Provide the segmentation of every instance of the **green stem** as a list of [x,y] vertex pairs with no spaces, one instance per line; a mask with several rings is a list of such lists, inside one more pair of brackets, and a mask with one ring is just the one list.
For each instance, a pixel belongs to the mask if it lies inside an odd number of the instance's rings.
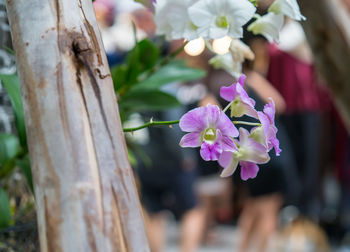
[[178,124],[179,122],[179,120],[169,121],[152,121],[151,119],[151,121],[140,126],[132,128],[124,128],[123,131],[126,132],[133,132],[147,127],[159,125],[169,125]]
[[247,125],[252,126],[261,126],[261,124],[259,123],[250,122],[242,121],[232,121],[234,125],[235,124]]
[[223,110],[224,114],[228,109],[229,107],[230,109],[231,104],[232,106],[233,101],[231,101]]

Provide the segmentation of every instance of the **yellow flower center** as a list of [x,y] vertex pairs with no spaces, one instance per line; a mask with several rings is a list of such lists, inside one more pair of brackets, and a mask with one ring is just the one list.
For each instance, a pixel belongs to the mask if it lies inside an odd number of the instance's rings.
[[212,128],[208,128],[208,130],[207,128],[204,134],[204,140],[208,142],[214,142],[216,139],[216,130]]
[[215,22],[216,26],[220,27],[221,28],[227,28],[228,26],[228,21],[226,17],[224,16],[220,16],[216,18]]

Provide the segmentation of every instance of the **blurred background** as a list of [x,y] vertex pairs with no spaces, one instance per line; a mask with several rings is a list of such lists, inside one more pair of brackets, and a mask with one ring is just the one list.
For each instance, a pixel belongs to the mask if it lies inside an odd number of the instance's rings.
[[[257,100],[256,108],[260,111],[272,96],[276,105],[276,124],[282,152],[280,157],[272,157],[269,163],[261,165],[257,178],[242,182],[238,171],[230,178],[220,178],[221,167],[215,162],[205,162],[200,158],[198,150],[180,148],[178,144],[183,134],[177,125],[144,129],[133,133],[126,133],[127,141],[143,208],[147,232],[152,252],[173,251],[220,251],[297,252],[350,251],[350,143],[348,122],[350,117],[348,72],[350,48],[350,1],[310,1],[300,3],[302,12],[308,19],[301,24],[286,19],[282,29],[279,44],[270,44],[262,37],[246,33],[243,40],[255,54],[255,60],[244,63],[242,72],[247,75],[246,88],[250,96]],[[116,90],[120,103],[124,127],[134,127],[150,120],[175,120],[190,109],[210,103],[223,107],[227,106],[219,95],[220,86],[233,84],[234,80],[232,76],[209,65],[207,61],[215,55],[206,49],[203,40],[198,39],[188,43],[175,58],[185,61],[189,67],[204,70],[206,76],[192,71],[193,77],[173,79],[161,87],[161,91],[177,98],[177,103],[170,109],[159,107],[129,110],[127,99],[122,96],[122,83]],[[130,62],[130,52],[140,40],[147,39],[159,47],[159,54],[165,58],[183,45],[184,41],[167,42],[161,37],[156,36],[152,12],[131,0],[95,0],[94,6],[112,75],[121,76],[126,62]],[[10,225],[2,224],[0,216],[0,251],[37,251],[34,199],[21,169],[17,167],[9,174],[1,176],[4,163],[0,165],[0,187],[7,191],[13,217]],[[12,74],[16,71],[14,55],[10,52],[11,42],[4,0],[0,0],[0,74]],[[16,134],[17,130],[14,120],[15,116],[8,95],[0,84],[0,132]],[[212,41],[212,49],[219,54],[226,54],[232,40],[226,37]],[[263,14],[271,1],[260,0],[259,11]],[[16,248],[20,241],[25,245]]]

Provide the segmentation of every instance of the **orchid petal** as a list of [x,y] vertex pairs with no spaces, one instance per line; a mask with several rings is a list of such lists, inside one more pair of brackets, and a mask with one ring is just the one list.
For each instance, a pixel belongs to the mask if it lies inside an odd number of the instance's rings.
[[221,111],[221,112],[216,123],[216,127],[220,130],[222,134],[231,137],[236,137],[240,134],[239,133],[237,129],[232,122],[226,115],[225,113]]
[[179,127],[180,127],[182,131],[189,132],[200,132],[204,130],[207,126],[207,119],[206,121],[207,115],[207,111],[206,107],[200,107],[189,111],[180,118]]
[[239,150],[236,155],[238,156],[239,160],[249,161],[255,163],[262,164],[267,162],[271,159],[270,158],[267,152],[266,147],[257,142],[253,139],[249,137],[249,133],[246,129],[242,128],[239,129],[240,135],[240,139],[239,143],[240,147]]
[[207,104],[206,109],[206,115],[209,128],[210,127],[216,127],[216,122],[218,121],[221,111],[217,105],[215,105]]
[[189,133],[185,135],[184,135],[180,141],[180,146],[183,147],[199,147],[201,145],[201,141],[200,136],[202,135],[198,132],[192,132],[194,133]]
[[222,154],[222,149],[219,143],[210,144],[206,142],[203,142],[201,146],[200,153],[201,157],[206,161],[214,161],[219,159],[221,152]]
[[238,82],[242,87],[244,87],[244,82],[246,78],[246,75],[243,74],[239,77]]
[[222,177],[226,177],[230,176],[234,173],[237,168],[238,164],[238,160],[233,158],[233,153],[231,152],[223,152],[220,157],[219,160],[219,164],[224,168],[220,176]]
[[221,138],[221,142],[223,151],[229,151],[233,152],[234,151],[238,151],[238,149],[236,145],[233,140],[230,137],[224,136]]
[[270,12],[272,12],[276,14],[283,14],[291,18],[292,19],[299,21],[302,20],[306,20],[306,18],[301,14],[299,6],[296,0],[275,0],[274,3],[271,4],[268,10]]
[[256,177],[259,170],[259,169],[258,165],[252,162],[248,162],[242,161],[240,162],[241,168],[241,176],[242,180],[246,180],[250,178],[254,178]]
[[274,123],[275,117],[275,104],[272,98],[268,98],[270,99],[270,102],[264,106],[263,112],[267,115],[272,123]]
[[253,33],[255,35],[261,34],[262,35],[271,43],[274,41],[279,41],[279,33],[282,27],[284,20],[283,15],[279,14],[277,15],[271,12],[269,12],[269,13],[261,17],[260,17],[251,24],[249,25],[247,29]]
[[236,84],[233,84],[229,86],[228,87],[224,86],[220,88],[220,96],[225,100],[229,102],[233,101],[236,96]]

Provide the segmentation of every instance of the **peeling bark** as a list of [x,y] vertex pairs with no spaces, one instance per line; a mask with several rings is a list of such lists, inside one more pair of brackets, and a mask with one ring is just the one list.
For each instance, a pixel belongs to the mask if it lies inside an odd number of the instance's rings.
[[16,53],[27,131],[28,142],[33,173],[37,207],[41,251],[149,251],[139,202],[132,171],[129,163],[111,76],[93,11],[91,0],[57,0],[53,1],[41,0],[7,0],[7,7],[13,42]]
[[343,0],[309,0],[307,1],[299,1],[302,12],[307,17],[307,21],[302,23],[306,33],[307,38],[313,51],[315,59],[315,65],[326,80],[326,82],[332,92],[333,97],[347,128],[350,134],[350,80],[349,76],[350,56],[350,17],[349,10]]

